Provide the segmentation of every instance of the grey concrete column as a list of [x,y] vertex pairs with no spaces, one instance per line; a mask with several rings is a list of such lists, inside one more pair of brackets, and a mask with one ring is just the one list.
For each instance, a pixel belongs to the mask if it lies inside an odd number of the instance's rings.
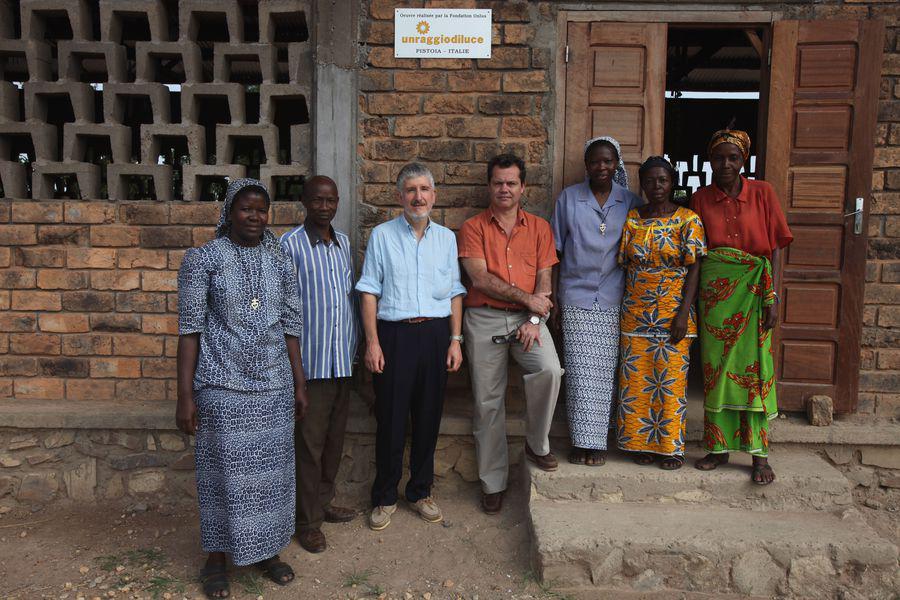
[[335,220],[335,227],[347,232],[355,246],[358,235],[356,231],[358,199],[357,192],[358,168],[356,150],[358,135],[358,91],[356,65],[358,44],[358,2],[345,0],[314,0],[315,74],[313,123],[314,127],[314,158],[313,171],[333,178],[337,184],[341,200]]

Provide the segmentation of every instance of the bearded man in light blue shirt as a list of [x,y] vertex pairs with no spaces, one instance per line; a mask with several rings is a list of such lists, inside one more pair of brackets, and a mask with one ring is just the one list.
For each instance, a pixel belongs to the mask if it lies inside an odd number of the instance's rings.
[[436,197],[433,176],[423,164],[411,163],[402,168],[397,179],[398,199],[404,214],[374,228],[368,242],[362,275],[355,288],[360,292],[361,314],[366,337],[365,365],[372,372],[376,401],[376,474],[371,496],[373,509],[369,517],[369,527],[379,531],[389,525],[398,497],[397,488],[401,478],[407,419],[411,421],[410,477],[404,494],[411,507],[427,521],[436,523],[442,521],[442,513],[432,498],[434,452],[440,424],[448,372],[456,372],[462,364],[461,341],[462,301],[466,289],[461,285],[455,234],[429,219]]

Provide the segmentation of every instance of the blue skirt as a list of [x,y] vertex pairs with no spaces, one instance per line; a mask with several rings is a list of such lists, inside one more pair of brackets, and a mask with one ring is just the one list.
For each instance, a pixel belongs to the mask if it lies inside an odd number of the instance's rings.
[[294,397],[292,389],[263,392],[240,392],[218,388],[207,388],[194,392],[199,417],[195,451],[202,548],[207,552],[223,552],[231,555],[233,563],[238,566],[251,564],[273,556],[289,544],[295,526],[295,470],[293,437],[294,421]]

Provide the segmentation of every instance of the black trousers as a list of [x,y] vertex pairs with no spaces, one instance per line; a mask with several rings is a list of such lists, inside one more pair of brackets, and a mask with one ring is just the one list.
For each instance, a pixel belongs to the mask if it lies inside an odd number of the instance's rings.
[[372,506],[385,506],[395,504],[398,498],[397,489],[402,476],[402,464],[406,440],[407,418],[411,425],[410,476],[404,494],[408,501],[415,502],[430,495],[434,474],[434,453],[441,420],[447,377],[446,357],[449,344],[449,317],[415,324],[401,322],[377,321],[379,339],[385,360],[384,372],[373,376],[376,400],[375,411],[377,425],[376,438],[376,474],[371,496]]

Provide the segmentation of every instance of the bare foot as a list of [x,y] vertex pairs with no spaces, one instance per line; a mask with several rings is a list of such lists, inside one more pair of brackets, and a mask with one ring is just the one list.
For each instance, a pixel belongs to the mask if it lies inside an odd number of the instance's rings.
[[775,474],[768,462],[767,458],[759,457],[753,457],[753,466],[751,476],[753,482],[759,485],[769,485],[775,478]]
[[709,453],[703,458],[695,462],[695,468],[702,471],[710,471],[715,469],[719,466],[727,463],[729,459],[729,453],[717,453],[719,454]]

